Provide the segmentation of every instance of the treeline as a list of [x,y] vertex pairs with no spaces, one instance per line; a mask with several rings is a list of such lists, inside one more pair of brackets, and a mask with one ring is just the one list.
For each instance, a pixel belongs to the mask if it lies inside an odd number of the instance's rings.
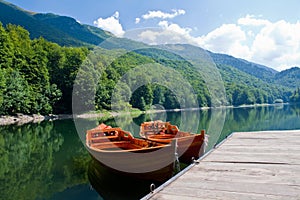
[[290,102],[296,103],[300,103],[300,88],[297,88],[290,97]]
[[[237,106],[245,104],[260,104],[267,103],[272,104],[276,99],[281,99],[285,102],[289,102],[289,97],[291,93],[290,89],[277,85],[270,84],[265,82],[260,79],[239,70],[229,65],[221,64],[216,65],[221,75],[226,92],[226,100],[222,99],[219,100],[219,105],[232,105]],[[191,63],[179,56],[166,51],[155,49],[148,49],[144,50],[139,50],[138,53],[152,57],[157,62],[175,69],[181,73],[189,82],[193,87],[198,98],[199,106],[210,106],[214,105],[218,106],[218,104],[212,104],[211,94],[207,87],[207,84],[203,79],[199,69],[196,69]],[[218,91],[220,86],[211,84],[210,90]],[[202,66],[205,67],[205,63],[203,63]],[[209,69],[205,71],[209,71]]]
[[65,112],[69,112],[71,108],[71,98],[73,82],[78,68],[87,55],[88,51],[86,48],[61,47],[54,43],[47,42],[42,38],[31,40],[28,31],[19,26],[11,25],[4,27],[0,24],[0,114],[9,114],[22,113],[26,114],[37,113],[44,114]]
[[[212,97],[199,71],[189,62],[174,54],[167,51],[148,48],[140,51],[130,52],[119,49],[109,50],[101,48],[96,48],[92,51],[84,47],[62,47],[55,43],[48,42],[42,38],[31,40],[28,31],[19,26],[11,25],[4,27],[0,24],[0,114],[11,114],[20,113],[29,114],[38,113],[42,114],[59,113],[72,113],[72,96],[74,83],[78,86],[73,96],[75,105],[81,101],[85,103],[80,112],[85,112],[93,108],[97,110],[121,110],[125,108],[137,108],[141,110],[148,110],[152,104],[162,105],[165,109],[185,108],[197,105],[201,107],[216,105],[236,105],[262,103],[273,103],[275,99],[282,99],[286,102],[291,94],[282,88],[268,85],[260,80],[252,78],[237,70],[231,72],[232,67],[218,66],[225,84],[227,99],[218,100],[218,104],[212,104]],[[217,86],[211,89],[218,90]],[[78,104],[80,108],[83,104]]]

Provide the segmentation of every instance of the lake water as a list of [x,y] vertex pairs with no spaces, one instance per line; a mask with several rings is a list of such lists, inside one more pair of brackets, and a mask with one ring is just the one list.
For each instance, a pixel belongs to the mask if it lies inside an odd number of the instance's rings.
[[[74,200],[78,199],[137,199],[146,195],[149,191],[149,187],[150,183],[136,180],[123,179],[113,174],[108,174],[94,163],[81,141],[84,137],[84,131],[76,128],[73,120],[60,120],[56,121],[43,122],[39,124],[28,124],[20,126],[0,126],[0,199],[7,200],[14,199],[70,199]],[[209,141],[207,151],[231,133],[241,131],[285,130],[300,129],[300,105],[277,105],[266,107],[214,109],[210,110],[195,111],[173,112],[144,115],[134,118],[130,116],[125,116],[117,120],[112,119],[104,122],[113,126],[118,125],[137,134],[139,123],[153,119],[160,119],[169,121],[179,126],[181,130],[198,132],[202,129],[206,130],[209,137]],[[82,127],[90,128],[96,126],[102,120],[88,119],[76,120],[76,124],[85,124]]]

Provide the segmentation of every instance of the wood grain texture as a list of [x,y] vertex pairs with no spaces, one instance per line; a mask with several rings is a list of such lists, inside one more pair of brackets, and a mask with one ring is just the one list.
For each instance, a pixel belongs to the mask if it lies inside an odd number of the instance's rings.
[[149,198],[153,199],[220,199],[224,200],[231,199],[300,199],[300,131],[270,131],[266,132],[258,132],[236,133],[202,160],[199,164],[192,167],[185,173],[166,186],[160,189]]

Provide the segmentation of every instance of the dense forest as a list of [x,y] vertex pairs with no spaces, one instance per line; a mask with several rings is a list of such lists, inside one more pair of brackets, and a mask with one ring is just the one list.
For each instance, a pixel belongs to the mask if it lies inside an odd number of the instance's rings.
[[[94,81],[88,81],[89,88],[84,90],[95,95],[87,103],[99,110],[105,110],[131,108],[137,108],[141,110],[148,110],[152,104],[159,104],[168,109],[181,108],[183,101],[197,102],[197,106],[211,106],[212,98],[200,72],[196,70],[193,64],[174,53],[162,49],[148,48],[130,52],[120,49],[109,50],[102,48],[88,49],[88,47],[71,47],[61,46],[55,43],[47,41],[41,37],[36,39],[30,39],[30,33],[20,26],[9,24],[5,27],[0,25],[0,114],[7,114],[11,115],[17,113],[31,114],[36,113],[42,114],[59,113],[72,113],[72,94],[75,78],[77,85],[86,85],[86,79]],[[218,105],[233,105],[271,103],[279,99],[288,102],[290,98],[293,103],[299,101],[299,89],[294,92],[289,88],[264,82],[264,81],[239,70],[229,65],[217,64],[223,79],[226,91],[227,99],[220,101]],[[175,93],[170,88],[174,87],[170,82],[181,83],[182,89]],[[191,85],[196,95],[196,101],[185,90]],[[146,79],[147,84],[135,88],[139,81],[138,79]],[[118,108],[112,108],[112,95],[114,95]],[[117,83],[126,73],[128,82]],[[148,66],[146,75],[142,69],[138,71],[138,66]],[[155,83],[159,79],[171,80],[161,83]],[[83,94],[76,94],[79,99],[86,95],[82,89]],[[188,81],[186,85],[179,77]],[[82,75],[76,78],[77,73]],[[83,109],[82,113],[88,111]]]
[[0,68],[1,72],[0,83],[0,109],[1,114],[26,113],[24,114],[34,113],[47,114],[55,112],[63,112],[68,110],[67,103],[71,101],[71,96],[73,81],[76,75],[76,71],[86,56],[89,51],[85,48],[61,47],[56,44],[48,42],[42,38],[31,40],[27,31],[19,26],[9,25],[5,28],[1,25],[0,28]]

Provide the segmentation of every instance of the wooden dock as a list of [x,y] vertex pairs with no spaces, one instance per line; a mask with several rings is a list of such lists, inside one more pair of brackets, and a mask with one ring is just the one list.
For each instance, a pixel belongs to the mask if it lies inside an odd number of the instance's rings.
[[220,199],[224,200],[243,199],[300,199],[300,130],[296,131],[282,131],[252,132],[234,133],[220,145],[202,158],[198,164],[194,164],[158,188],[152,193],[142,199],[163,200],[168,199],[172,200],[195,199]]

